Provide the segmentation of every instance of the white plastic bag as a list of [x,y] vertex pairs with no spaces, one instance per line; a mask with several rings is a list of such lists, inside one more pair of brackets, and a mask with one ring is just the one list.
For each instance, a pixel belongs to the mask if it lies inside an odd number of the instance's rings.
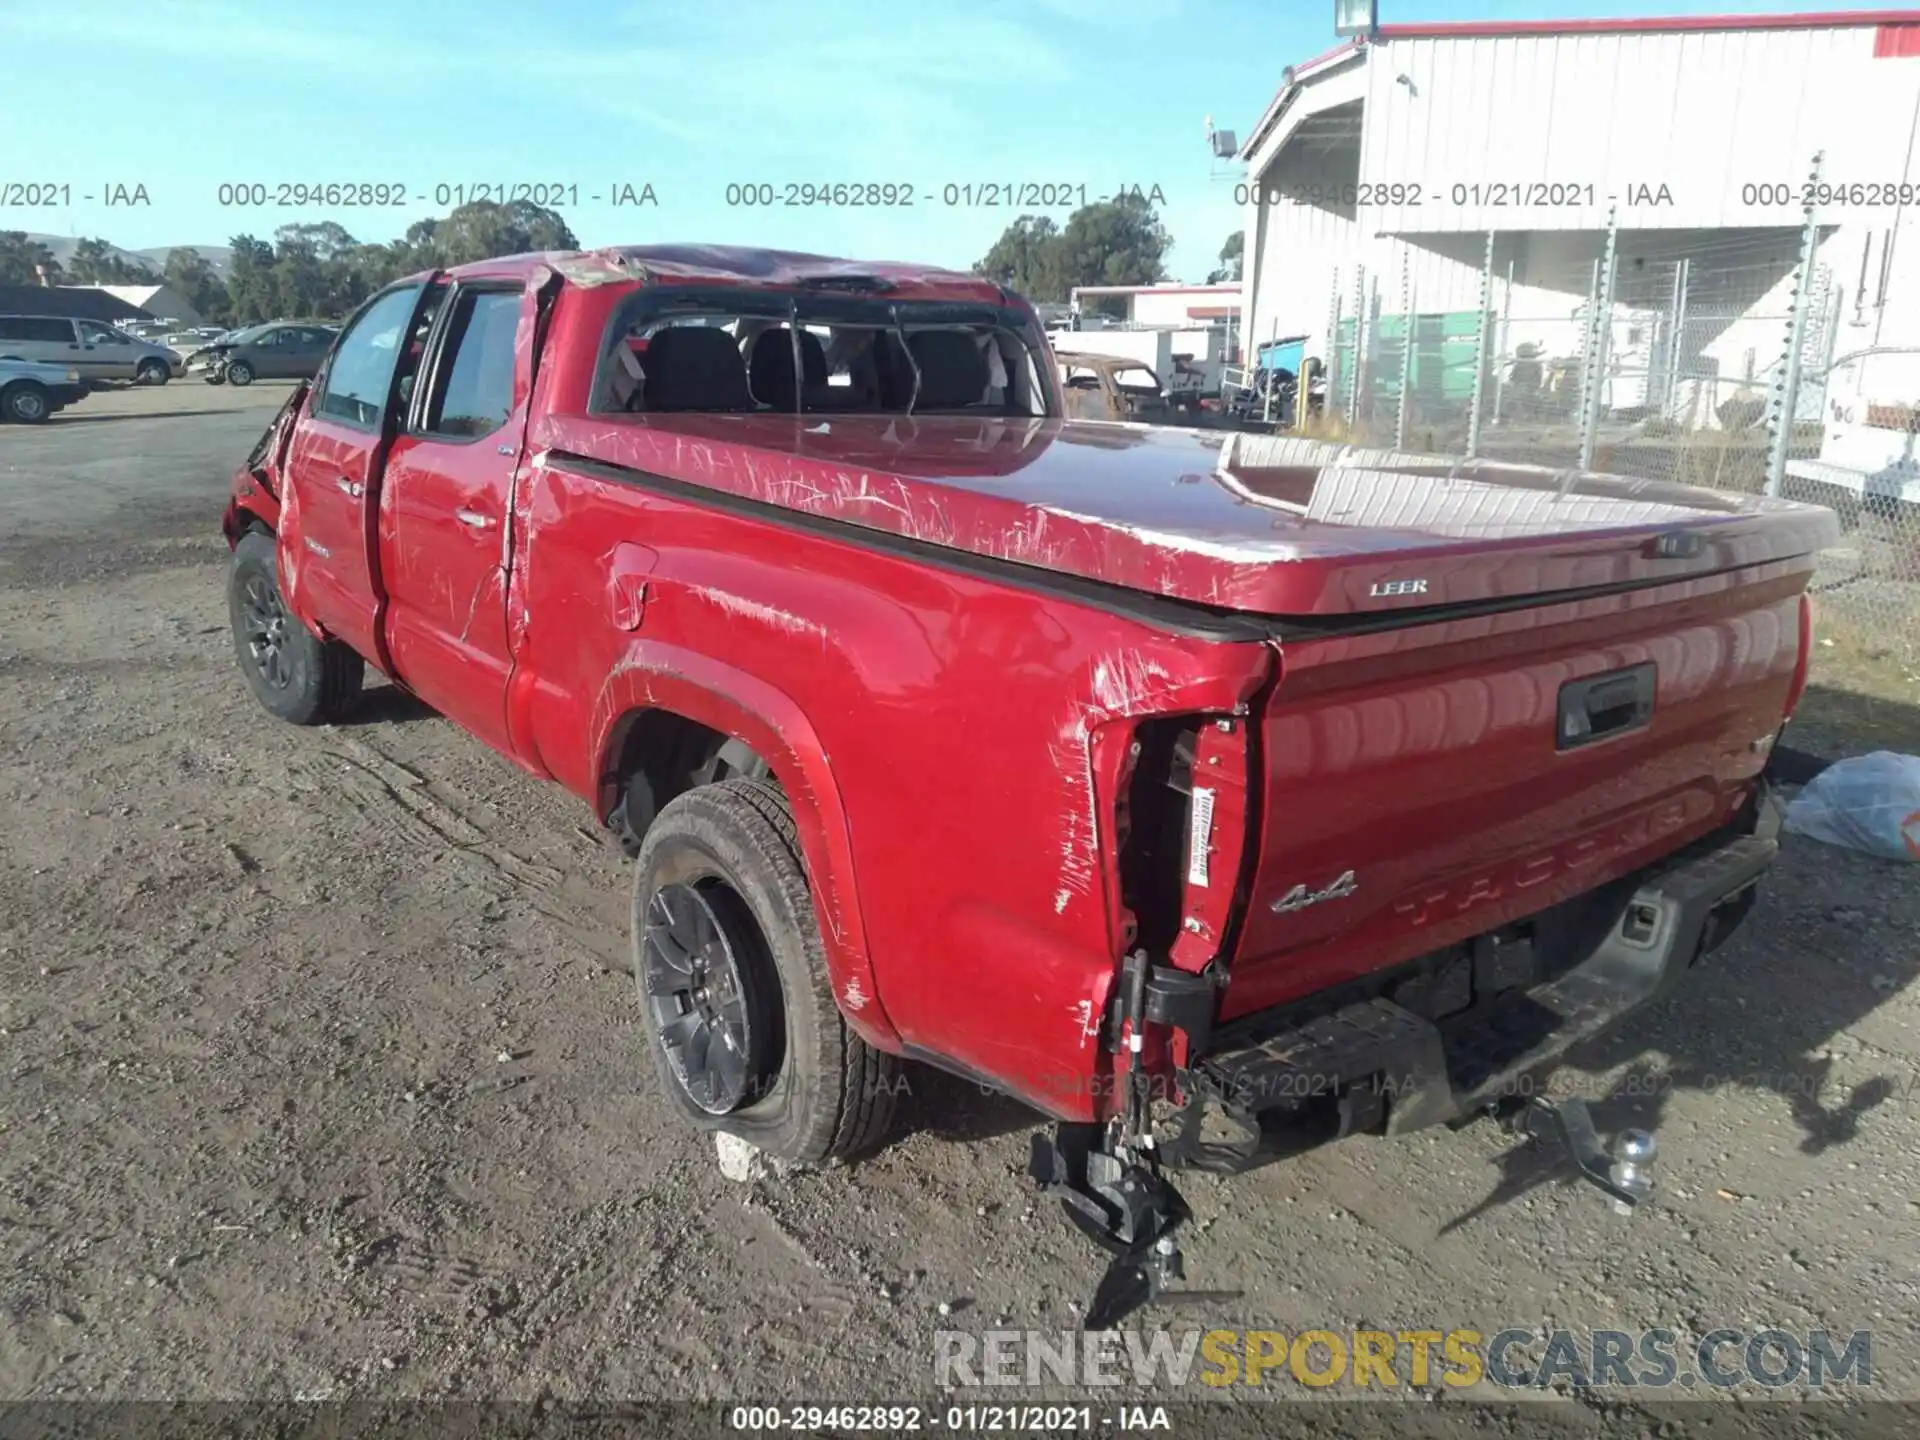
[[1838,761],[1817,775],[1787,808],[1784,824],[1789,832],[1885,858],[1920,861],[1920,756],[1881,751]]

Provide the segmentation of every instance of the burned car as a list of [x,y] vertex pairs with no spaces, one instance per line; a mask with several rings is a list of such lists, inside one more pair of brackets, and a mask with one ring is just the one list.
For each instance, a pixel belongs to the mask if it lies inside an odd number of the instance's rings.
[[1078,419],[1156,421],[1170,422],[1183,419],[1188,412],[1169,401],[1167,391],[1159,376],[1144,364],[1126,357],[1055,350],[1066,414]]

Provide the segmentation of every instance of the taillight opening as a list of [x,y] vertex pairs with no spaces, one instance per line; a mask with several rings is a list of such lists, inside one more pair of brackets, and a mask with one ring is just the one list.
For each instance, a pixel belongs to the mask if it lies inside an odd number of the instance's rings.
[[1798,654],[1783,712],[1783,722],[1791,720],[1803,696],[1808,683],[1813,642],[1812,607],[1810,597],[1803,593],[1799,597],[1798,620]]
[[1223,949],[1235,916],[1250,823],[1248,720],[1234,716],[1185,716],[1145,721],[1134,732],[1133,766],[1120,808],[1119,878],[1122,901],[1130,918],[1131,944],[1188,972],[1204,969]]
[[1193,761],[1200,718],[1188,716],[1144,721],[1134,730],[1132,774],[1121,801],[1119,820],[1119,873],[1122,902],[1133,918],[1133,944],[1145,949],[1150,956],[1166,957],[1181,932],[1186,847],[1190,824]]

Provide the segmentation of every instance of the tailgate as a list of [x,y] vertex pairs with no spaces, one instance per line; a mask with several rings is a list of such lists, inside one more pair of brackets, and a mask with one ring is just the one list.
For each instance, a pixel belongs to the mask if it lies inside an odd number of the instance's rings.
[[1634,591],[1426,623],[1403,629],[1284,642],[1281,679],[1267,701],[1259,730],[1263,793],[1252,885],[1222,1011],[1224,1019],[1300,997],[1505,925],[1635,869],[1726,821],[1763,768],[1796,683],[1804,647],[1803,564],[1777,564]]

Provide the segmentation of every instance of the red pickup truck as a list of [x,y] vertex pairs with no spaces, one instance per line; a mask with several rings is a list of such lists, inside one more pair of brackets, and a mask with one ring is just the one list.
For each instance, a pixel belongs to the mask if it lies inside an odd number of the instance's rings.
[[1090,1323],[1108,1322],[1179,1273],[1177,1166],[1241,1169],[1314,1137],[1403,1131],[1503,1108],[1563,1140],[1586,1177],[1624,1207],[1645,1192],[1646,1137],[1607,1154],[1582,1107],[1525,1100],[1541,1067],[1669,987],[1743,917],[1777,844],[1764,767],[1805,681],[1811,636],[1804,585],[1835,520],[1821,508],[1583,473],[1350,451],[1300,440],[1065,420],[1054,360],[1029,305],[985,279],[927,268],[713,247],[667,246],[506,258],[403,280],[367,301],[238,471],[225,520],[237,661],[265,708],[296,724],[339,716],[373,666],[530,772],[573,790],[635,857],[632,919],[635,974],[664,1095],[693,1121],[797,1162],[853,1154],[883,1139],[903,1060],[925,1061],[1021,1097],[1059,1125],[1035,1139],[1034,1175],[1116,1259]]

